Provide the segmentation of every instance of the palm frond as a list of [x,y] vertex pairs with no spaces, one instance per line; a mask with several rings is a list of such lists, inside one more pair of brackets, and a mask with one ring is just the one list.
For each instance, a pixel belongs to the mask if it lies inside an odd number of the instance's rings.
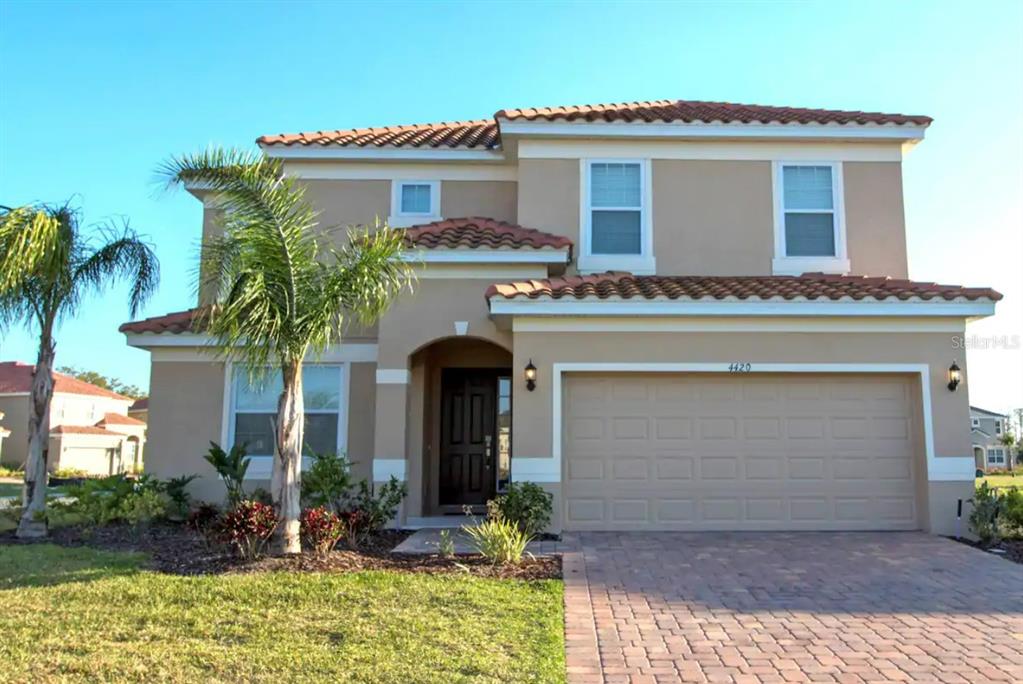
[[91,253],[86,252],[75,266],[72,276],[75,292],[87,289],[99,290],[113,280],[126,280],[129,284],[129,310],[132,317],[136,316],[142,305],[155,293],[159,280],[159,264],[151,245],[139,236],[126,223],[119,229],[110,223],[101,230],[103,243]]

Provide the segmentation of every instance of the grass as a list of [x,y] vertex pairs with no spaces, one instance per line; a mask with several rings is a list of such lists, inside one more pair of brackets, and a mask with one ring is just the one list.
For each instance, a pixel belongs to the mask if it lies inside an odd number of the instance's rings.
[[137,555],[49,545],[0,546],[0,657],[5,681],[270,682],[329,681],[348,682],[564,682],[562,582],[492,580],[468,576],[363,572],[347,574],[275,573],[185,577],[159,574],[141,569],[144,558]]
[[1023,489],[1023,472],[1019,472],[1015,474],[992,474],[977,478],[976,483],[978,485],[987,480],[988,485],[992,487],[1010,487],[1015,486]]
[[[5,482],[0,482],[0,498],[10,497],[21,498],[23,485],[21,483]],[[48,497],[56,497],[63,496],[66,492],[63,487],[48,487]]]

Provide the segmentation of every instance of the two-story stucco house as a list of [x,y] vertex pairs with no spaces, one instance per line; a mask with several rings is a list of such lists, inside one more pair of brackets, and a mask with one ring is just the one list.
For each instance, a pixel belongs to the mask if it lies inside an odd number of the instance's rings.
[[[109,475],[141,468],[146,429],[145,423],[128,416],[128,408],[133,400],[109,390],[59,372],[54,372],[54,391],[50,406],[47,468],[49,472],[65,469],[81,471],[91,475]],[[0,366],[0,414],[8,431],[0,461],[9,467],[24,468],[28,454],[28,429],[31,406],[30,398],[34,365],[15,362],[2,362]]]
[[[1000,295],[993,290],[908,281],[902,181],[902,157],[924,138],[929,117],[676,101],[655,102],[500,111],[490,120],[263,136],[258,146],[302,180],[325,225],[370,224],[377,217],[407,229],[407,242],[421,266],[415,294],[403,297],[372,329],[349,330],[343,344],[306,367],[307,439],[315,449],[343,449],[356,463],[356,473],[380,482],[393,475],[408,481],[410,492],[399,521],[409,527],[487,500],[511,481],[537,481],[554,494],[557,530],[807,530],[918,529],[951,532],[958,500],[972,495],[974,465],[968,423],[968,378],[950,385],[955,343],[969,320],[991,315]],[[222,490],[202,458],[209,441],[250,444],[253,480],[269,478],[274,388],[250,389],[239,369],[211,357],[190,310],[122,325],[129,344],[152,352],[150,454],[146,464],[160,477],[201,472],[201,495],[220,499]],[[203,234],[217,231],[217,199],[194,191],[206,204]]]
[[1008,415],[996,413],[970,405],[970,421],[972,445],[977,468],[982,470],[995,469],[1005,469],[1013,467],[1011,448],[1004,444],[1002,440],[1009,426],[1009,419]]

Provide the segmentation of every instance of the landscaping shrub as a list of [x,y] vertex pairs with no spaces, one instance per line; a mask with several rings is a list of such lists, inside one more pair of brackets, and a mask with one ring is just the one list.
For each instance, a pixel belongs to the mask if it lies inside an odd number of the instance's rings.
[[221,510],[215,505],[203,502],[189,514],[185,524],[199,535],[209,549],[221,542],[220,531]]
[[336,513],[349,509],[351,493],[353,485],[350,472],[350,463],[344,455],[330,453],[318,454],[313,453],[311,467],[302,474],[302,498],[304,505],[311,507],[326,507]]
[[492,516],[483,521],[461,527],[464,532],[468,535],[475,549],[483,556],[495,564],[517,564],[521,562],[530,538],[514,523],[497,516]]
[[304,509],[300,518],[300,527],[302,536],[311,547],[321,556],[325,556],[333,550],[344,534],[344,523],[338,515],[324,507]]
[[1023,493],[1014,486],[1002,496],[1000,510],[1002,522],[1002,537],[1017,538],[1023,537]]
[[455,545],[451,535],[450,530],[444,529],[439,532],[438,553],[442,558],[452,558],[455,554]]
[[407,484],[392,475],[388,482],[380,486],[379,490],[374,493],[372,486],[364,480],[359,483],[359,490],[354,500],[353,509],[361,512],[364,517],[362,521],[367,533],[376,533],[383,529],[387,522],[394,518],[401,502],[407,495],[408,491]]
[[139,492],[151,490],[155,487],[151,479],[133,480],[119,474],[97,479],[86,480],[79,484],[67,486],[67,494],[74,500],[66,506],[68,510],[81,516],[86,523],[94,525],[104,525],[123,519],[125,513],[135,514],[135,505],[128,500]]
[[169,500],[168,511],[174,518],[179,520],[184,519],[188,516],[191,505],[191,496],[187,491],[187,487],[190,482],[197,479],[198,475],[192,474],[171,478],[165,482],[165,492]]
[[510,483],[506,492],[487,504],[489,510],[495,510],[499,512],[501,518],[514,524],[529,538],[538,537],[549,524],[553,511],[553,496],[535,483],[529,482],[520,483]]
[[116,518],[133,525],[139,525],[148,523],[155,519],[162,517],[166,514],[167,503],[165,497],[158,491],[152,488],[145,488],[135,491],[120,502],[116,512]]
[[1001,504],[997,491],[989,487],[988,482],[983,482],[976,488],[974,497],[968,501],[973,505],[969,520],[970,528],[978,537],[983,545],[989,545],[995,541],[998,535],[998,522]]
[[362,510],[356,509],[345,511],[338,514],[344,525],[344,536],[347,544],[353,549],[358,547],[366,536],[369,534],[368,517]]
[[64,467],[58,469],[52,473],[52,477],[58,479],[83,479],[89,477],[89,472],[83,469]]
[[246,445],[234,445],[229,452],[225,452],[221,446],[211,441],[211,447],[204,457],[216,471],[224,483],[227,490],[227,505],[232,508],[245,499],[244,486],[244,479],[251,459],[247,456]]
[[253,560],[261,556],[266,545],[278,524],[278,517],[273,507],[259,502],[243,500],[225,515],[218,526],[221,538],[227,543],[233,544],[240,556],[248,560]]
[[4,466],[0,466],[0,477],[24,479],[24,469],[19,467],[15,468]]

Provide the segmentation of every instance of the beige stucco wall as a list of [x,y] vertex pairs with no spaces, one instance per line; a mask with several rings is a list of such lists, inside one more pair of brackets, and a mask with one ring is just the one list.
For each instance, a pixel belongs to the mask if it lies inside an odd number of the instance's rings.
[[[658,275],[770,275],[774,256],[774,230],[772,164],[767,161],[652,160],[652,213],[654,248]],[[843,162],[847,245],[852,273],[906,277],[907,265],[900,162]],[[518,204],[518,219],[523,225],[568,236],[579,244],[580,179],[578,159],[525,159],[520,161]]]
[[[514,457],[547,458],[552,457],[553,403],[551,378],[555,362],[706,363],[739,361],[757,363],[906,363],[930,365],[930,374],[934,448],[937,456],[968,456],[972,455],[968,427],[969,408],[967,391],[949,392],[945,386],[946,370],[953,357],[953,335],[945,333],[760,333],[752,334],[730,333],[652,332],[642,334],[615,332],[517,332],[515,336],[513,368],[523,368],[530,358],[538,369],[538,389],[533,392],[526,391],[521,376],[516,373],[513,397],[513,433]],[[953,526],[954,502],[927,500],[920,507],[929,511],[928,520],[921,521],[923,528],[946,534]],[[941,483],[927,488],[932,492],[969,491],[968,486]]]
[[220,362],[153,362],[151,368],[148,438],[145,461],[145,471],[162,479],[187,474],[197,474],[201,477],[189,484],[189,491],[198,499],[220,502],[224,495],[224,489],[213,470],[203,458],[210,448],[210,441],[220,443],[224,392],[224,364]]
[[908,265],[904,213],[901,163],[892,162],[847,162],[843,164],[847,234],[847,246],[853,274],[866,275],[885,275],[897,278],[908,278]]
[[27,449],[29,410],[29,396],[5,396],[0,398],[0,412],[5,414],[0,426],[10,431],[10,435],[4,438],[0,461],[4,466],[23,467],[27,458]]
[[517,184],[511,181],[441,181],[441,215],[445,218],[453,218],[473,216],[482,216],[515,223],[517,216]]

